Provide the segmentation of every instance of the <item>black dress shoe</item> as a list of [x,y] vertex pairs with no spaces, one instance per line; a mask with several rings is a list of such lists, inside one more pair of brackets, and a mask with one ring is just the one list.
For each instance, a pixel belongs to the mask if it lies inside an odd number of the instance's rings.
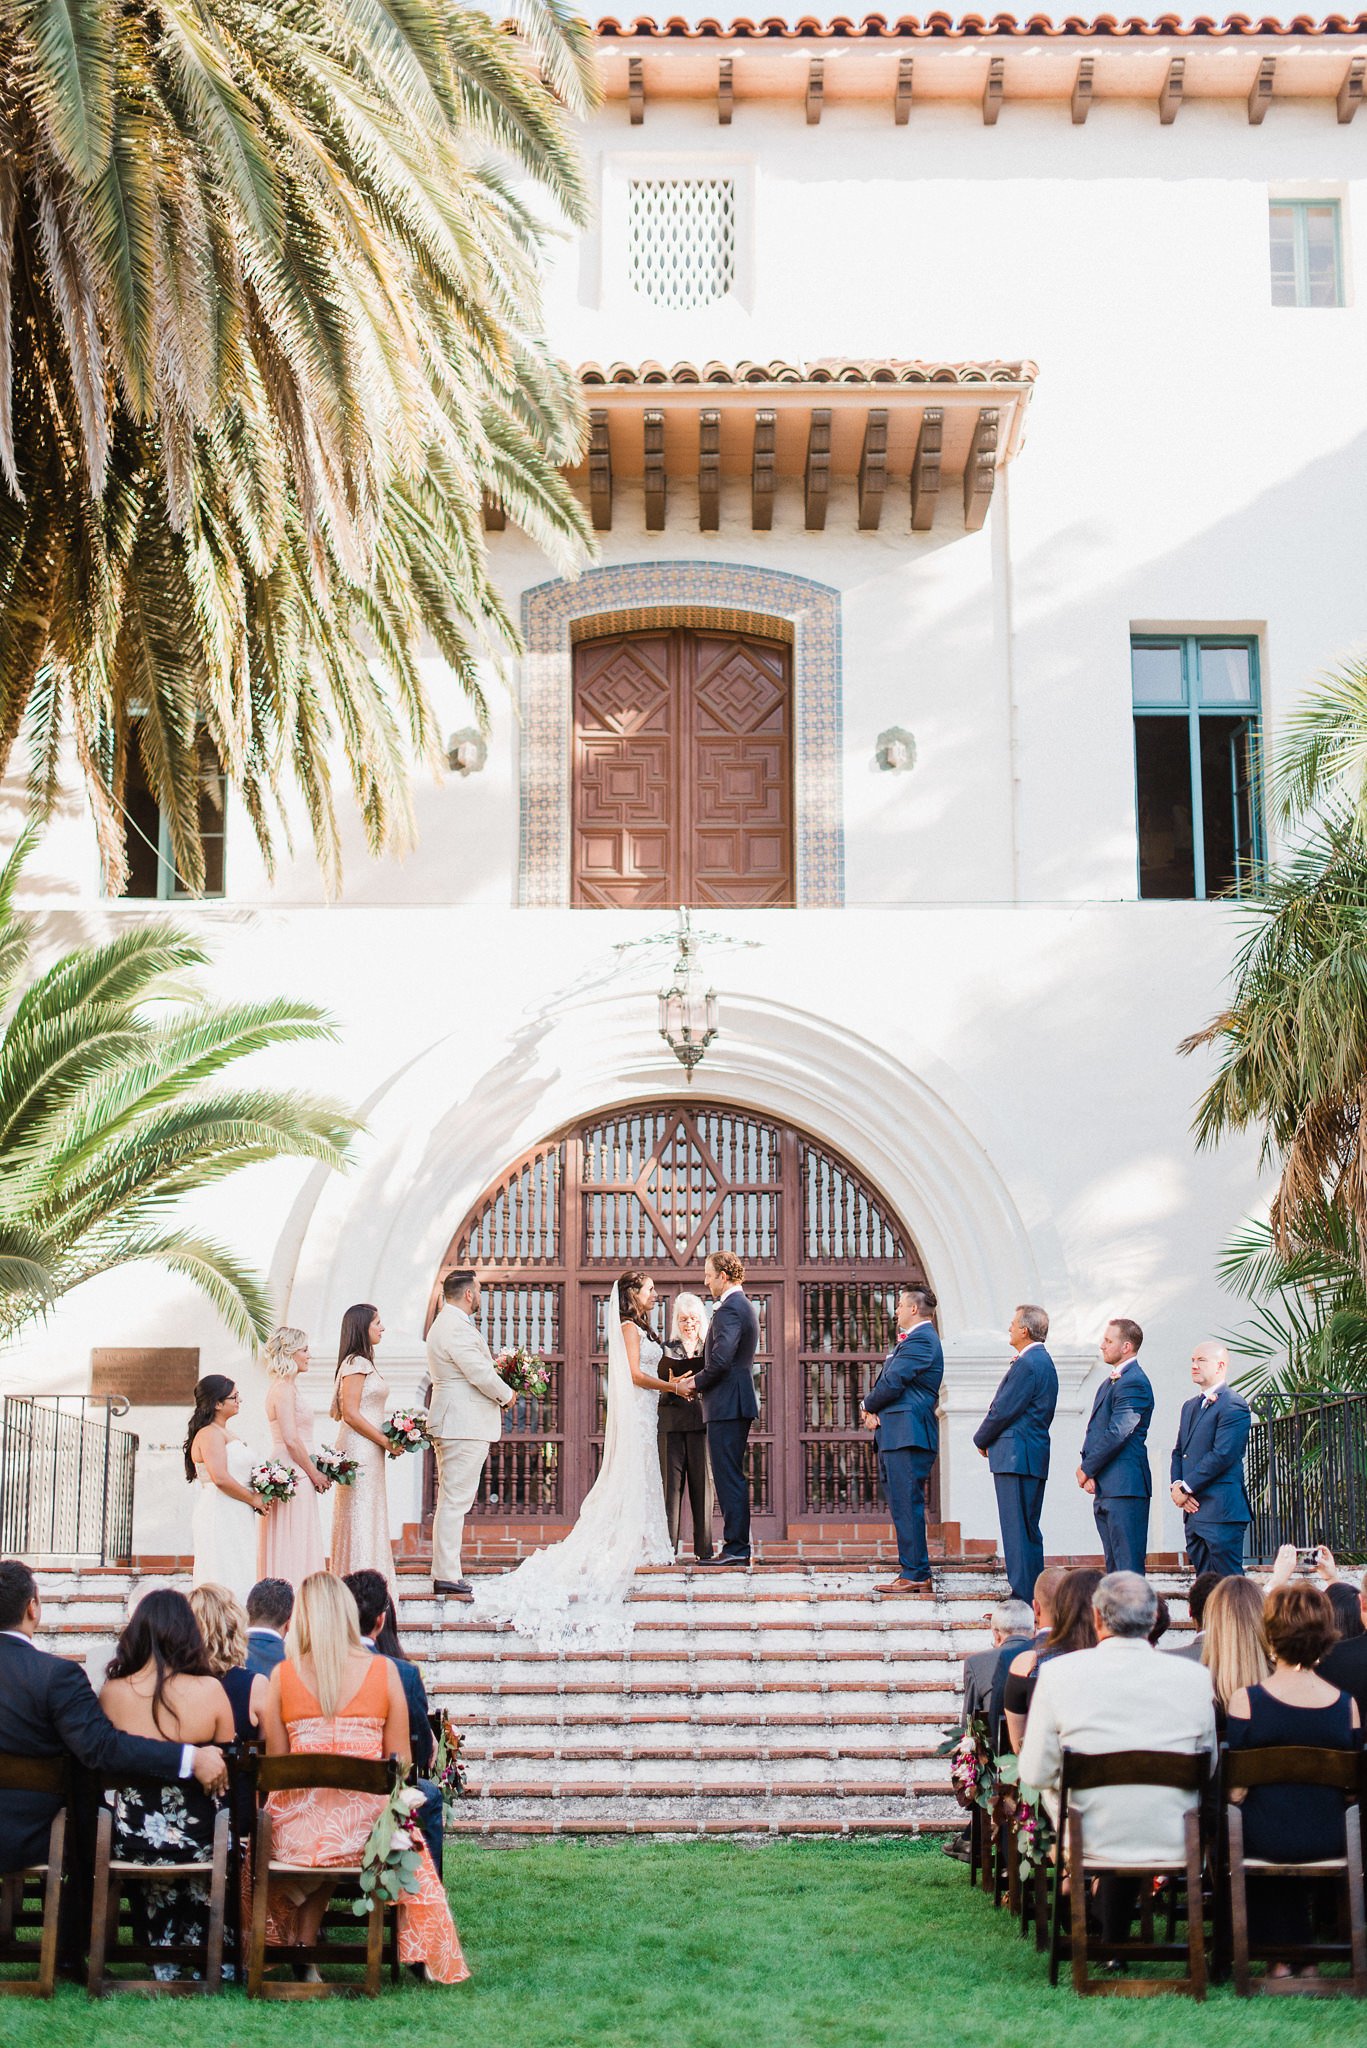
[[434,1580],[434,1595],[467,1600],[473,1599],[473,1590],[468,1581],[462,1580],[454,1582]]

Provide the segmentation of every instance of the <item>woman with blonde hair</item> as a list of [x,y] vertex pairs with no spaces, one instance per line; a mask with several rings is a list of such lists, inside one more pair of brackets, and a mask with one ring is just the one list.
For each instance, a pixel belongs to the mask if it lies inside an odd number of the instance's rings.
[[259,1734],[268,1691],[266,1677],[247,1671],[248,1619],[244,1608],[227,1588],[206,1582],[192,1589],[188,1600],[200,1630],[210,1671],[219,1679],[232,1707],[235,1738],[240,1741],[252,1739]]
[[1256,1581],[1243,1577],[1225,1577],[1210,1590],[1202,1615],[1203,1633],[1201,1660],[1210,1673],[1215,1696],[1217,1729],[1223,1739],[1229,1704],[1235,1693],[1262,1684],[1271,1673],[1273,1661],[1265,1626],[1263,1591]]
[[263,1360],[269,1377],[266,1408],[273,1454],[294,1467],[297,1491],[291,1500],[277,1502],[264,1530],[261,1576],[283,1579],[292,1586],[325,1569],[326,1557],[316,1497],[328,1491],[331,1483],[313,1462],[314,1411],[301,1380],[309,1369],[310,1349],[306,1331],[282,1325],[274,1331],[264,1347]]
[[[324,1754],[378,1760],[392,1756],[406,1766],[411,1760],[408,1713],[399,1673],[390,1659],[372,1652],[361,1637],[357,1607],[350,1590],[336,1577],[315,1573],[299,1589],[283,1660],[271,1674],[264,1716],[267,1755]],[[385,1804],[381,1796],[329,1790],[308,1789],[270,1795],[278,1860],[320,1870],[318,1879],[298,1878],[271,1885],[269,1918],[271,1941],[308,1947],[315,1943],[333,1886],[325,1876],[328,1866],[358,1864],[372,1825]],[[469,1977],[439,1873],[416,1830],[413,1839],[420,1859],[417,1895],[405,1894],[397,1907],[399,1955],[432,1982],[455,1983]]]
[[[683,1492],[688,1486],[694,1555],[701,1562],[713,1556],[712,1525],[713,1500],[706,1444],[706,1427],[698,1398],[663,1393],[659,1405],[659,1452],[670,1541],[677,1554],[681,1532]],[[681,1291],[673,1305],[669,1338],[664,1345],[660,1373],[668,1379],[690,1373],[702,1355],[706,1332],[705,1309],[699,1295]]]

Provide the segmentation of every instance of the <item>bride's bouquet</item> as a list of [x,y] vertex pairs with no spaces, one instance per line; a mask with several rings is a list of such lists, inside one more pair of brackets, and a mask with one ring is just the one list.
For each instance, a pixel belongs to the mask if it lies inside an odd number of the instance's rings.
[[549,1391],[551,1378],[550,1372],[542,1359],[523,1347],[501,1358],[496,1368],[501,1378],[520,1396],[536,1400],[544,1399]]
[[383,1426],[383,1433],[389,1442],[405,1452],[422,1450],[429,1441],[426,1410],[418,1409],[395,1409],[386,1415]]
[[314,1452],[313,1461],[319,1471],[336,1486],[349,1487],[354,1483],[358,1469],[358,1461],[334,1447],[324,1446]]
[[293,1499],[297,1491],[298,1479],[296,1471],[290,1464],[270,1458],[253,1466],[249,1480],[250,1487],[267,1505]]

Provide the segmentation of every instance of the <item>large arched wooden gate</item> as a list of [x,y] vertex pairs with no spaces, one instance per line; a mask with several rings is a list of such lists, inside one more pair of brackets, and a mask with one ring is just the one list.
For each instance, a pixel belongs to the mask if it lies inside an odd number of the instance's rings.
[[516,1403],[492,1452],[474,1514],[486,1523],[570,1523],[599,1467],[605,1415],[605,1306],[617,1273],[633,1265],[653,1273],[664,1307],[656,1318],[664,1331],[673,1299],[684,1289],[701,1293],[706,1252],[726,1246],[740,1254],[760,1320],[759,1386],[761,1414],[750,1441],[755,1532],[782,1536],[794,1522],[882,1518],[872,1441],[858,1426],[858,1403],[891,1345],[898,1283],[925,1276],[909,1236],[886,1204],[841,1157],[812,1137],[752,1112],[684,1100],[621,1108],[549,1138],[507,1171],[481,1198],[447,1247],[442,1270],[471,1265],[483,1276],[483,1326],[493,1349],[526,1345],[553,1368],[546,1400]]

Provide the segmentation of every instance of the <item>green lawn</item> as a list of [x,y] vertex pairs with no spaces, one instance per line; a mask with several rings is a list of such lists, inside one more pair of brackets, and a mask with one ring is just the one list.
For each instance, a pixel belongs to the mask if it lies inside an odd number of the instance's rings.
[[0,2039],[24,2047],[257,2048],[382,2041],[399,2048],[685,2048],[957,2048],[1115,2048],[1166,2041],[1179,2026],[1184,2040],[1235,2048],[1302,2042],[1360,2048],[1367,2034],[1363,2008],[1351,2001],[1237,2000],[1221,1989],[1204,2009],[1158,2001],[1078,2001],[1067,1988],[1050,1993],[1041,1960],[933,1844],[811,1841],[762,1844],[550,1841],[509,1851],[480,1847],[447,1850],[447,1876],[473,1979],[445,1992],[408,1983],[373,2006],[347,2001],[302,2006],[249,2004],[236,1989],[214,2002],[109,1999],[97,2011],[75,1988],[64,1988],[53,2006],[0,2002]]

